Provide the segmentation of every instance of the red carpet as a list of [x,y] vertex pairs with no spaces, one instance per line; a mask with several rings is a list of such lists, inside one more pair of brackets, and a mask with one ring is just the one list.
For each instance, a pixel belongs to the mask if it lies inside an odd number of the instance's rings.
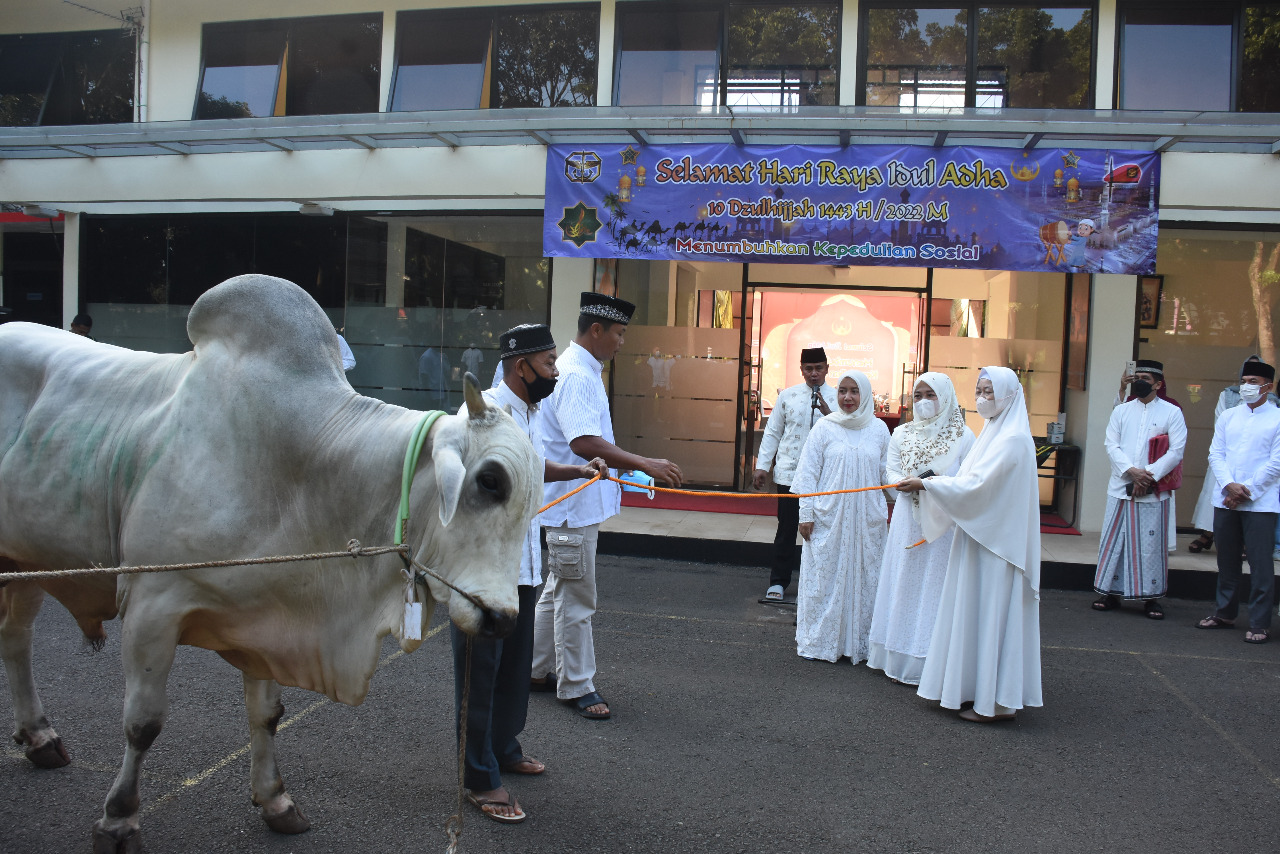
[[[651,501],[645,494],[623,491],[622,496],[622,505],[628,507],[681,510],[704,512],[767,516],[776,516],[777,498],[736,498],[701,494],[696,492],[678,494],[668,493],[656,493]],[[1054,514],[1041,512],[1041,533],[1081,536],[1079,531],[1067,525],[1065,520]]]

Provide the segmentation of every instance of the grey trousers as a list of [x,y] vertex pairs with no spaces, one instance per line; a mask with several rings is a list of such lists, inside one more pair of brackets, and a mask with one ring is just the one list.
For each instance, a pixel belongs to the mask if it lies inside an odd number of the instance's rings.
[[576,699],[596,691],[593,682],[596,669],[592,628],[592,617],[597,607],[596,584],[596,552],[599,524],[578,528],[565,526],[545,528],[549,543],[556,534],[581,534],[581,578],[562,578],[554,573],[555,557],[551,556],[545,569],[546,583],[535,610],[532,677],[540,679],[553,673],[557,679],[557,697],[564,700]]
[[1214,508],[1214,532],[1218,571],[1216,600],[1218,616],[1226,620],[1235,620],[1239,609],[1239,584],[1243,561],[1242,552],[1247,552],[1250,569],[1250,590],[1247,608],[1251,629],[1267,629],[1271,626],[1274,591],[1274,568],[1272,556],[1277,519],[1280,514]]

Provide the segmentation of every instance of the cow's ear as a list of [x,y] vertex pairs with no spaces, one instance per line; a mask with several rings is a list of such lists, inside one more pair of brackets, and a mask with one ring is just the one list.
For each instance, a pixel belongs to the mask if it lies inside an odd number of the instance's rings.
[[476,378],[469,371],[464,374],[464,397],[471,419],[481,419],[485,417],[487,406]]
[[433,449],[433,461],[439,496],[439,515],[441,523],[447,527],[450,523],[457,509],[466,476],[466,469],[457,450],[448,446],[441,446]]

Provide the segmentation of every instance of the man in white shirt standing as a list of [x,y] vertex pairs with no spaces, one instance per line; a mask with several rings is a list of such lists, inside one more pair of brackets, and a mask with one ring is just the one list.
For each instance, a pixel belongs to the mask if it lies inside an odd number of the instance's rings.
[[[752,484],[758,490],[764,487],[770,468],[774,468],[773,477],[777,494],[788,494],[804,443],[812,426],[817,420],[830,413],[836,405],[836,391],[825,384],[829,364],[823,347],[804,348],[799,359],[804,382],[788,388],[780,393],[768,420],[761,442]],[[774,543],[774,557],[766,599],[781,602],[799,563],[800,550],[796,543],[799,509],[797,499],[779,499],[777,510],[778,523]]]
[[[1134,398],[1113,408],[1104,443],[1112,465],[1107,494],[1107,505],[1094,584],[1095,592],[1102,594],[1092,607],[1101,611],[1117,609],[1122,600],[1143,601],[1146,617],[1160,620],[1165,616],[1158,600],[1167,593],[1168,564],[1167,533],[1170,521],[1172,490],[1157,491],[1157,483],[1182,462],[1187,432],[1181,409],[1157,396],[1164,383],[1163,364],[1153,360],[1138,360],[1130,389]],[[1163,436],[1163,453],[1151,458],[1152,439]]]
[[[487,816],[503,824],[524,821],[525,813],[503,784],[501,772],[532,775],[544,773],[545,764],[523,753],[518,737],[526,722],[532,662],[533,632],[536,586],[541,583],[541,554],[539,522],[535,516],[527,530],[522,549],[518,584],[519,610],[515,630],[505,639],[473,638],[464,780],[469,800]],[[555,389],[557,376],[555,344],[548,326],[531,324],[514,327],[501,336],[501,357],[505,372],[503,382],[483,394],[493,404],[507,409],[542,457],[538,404]],[[544,459],[544,481],[578,480],[608,471],[603,460],[596,458],[585,464],[563,465]],[[466,636],[450,624],[455,666],[455,712],[459,718],[466,671]]]
[[1263,362],[1246,362],[1242,369],[1240,395],[1244,405],[1225,410],[1217,420],[1209,454],[1209,476],[1215,477],[1214,506],[1214,529],[1218,571],[1215,613],[1196,623],[1202,629],[1232,628],[1239,610],[1239,582],[1243,561],[1242,552],[1247,552],[1250,569],[1250,592],[1247,607],[1250,627],[1243,640],[1250,643],[1264,643],[1269,639],[1274,593],[1273,540],[1280,504],[1280,408],[1267,405],[1267,393],[1274,387],[1275,367]]
[[[573,703],[580,715],[590,719],[607,719],[612,711],[593,685],[596,668],[591,622],[596,606],[596,552],[599,524],[620,511],[620,487],[614,482],[601,480],[551,508],[540,517],[546,531],[549,576],[536,608],[534,636],[533,690],[555,690],[559,699]],[[591,292],[581,294],[577,337],[557,362],[561,380],[545,405],[542,424],[547,460],[576,466],[598,456],[614,469],[643,471],[668,486],[680,486],[684,479],[678,466],[668,460],[647,458],[623,451],[615,445],[608,398],[602,379],[603,363],[617,355],[635,307],[631,302]],[[548,503],[566,494],[572,487],[548,483],[543,496]]]

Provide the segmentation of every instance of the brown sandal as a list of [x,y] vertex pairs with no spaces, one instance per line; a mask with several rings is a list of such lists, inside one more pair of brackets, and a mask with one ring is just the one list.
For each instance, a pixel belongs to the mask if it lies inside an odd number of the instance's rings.
[[1188,545],[1188,550],[1193,553],[1199,553],[1209,550],[1213,547],[1214,535],[1206,532],[1201,534]]

